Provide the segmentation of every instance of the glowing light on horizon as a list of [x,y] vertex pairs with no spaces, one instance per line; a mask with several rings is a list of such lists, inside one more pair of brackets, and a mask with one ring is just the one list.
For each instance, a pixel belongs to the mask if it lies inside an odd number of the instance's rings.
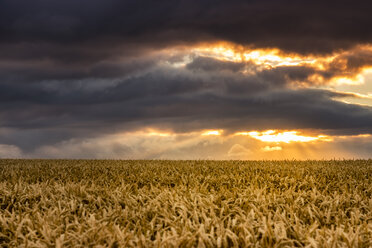
[[223,130],[209,130],[204,132],[203,131],[202,136],[220,136],[222,134]]
[[263,148],[261,149],[266,152],[275,151],[281,151],[282,149],[282,147],[278,146],[273,147],[267,146],[266,146]]
[[173,133],[168,132],[164,132],[152,129],[148,129],[141,131],[135,133],[137,133],[141,135],[150,136],[167,137],[174,135]]
[[347,135],[307,135],[297,130],[275,130],[257,131],[239,132],[232,134],[224,134],[226,130],[220,129],[216,130],[212,129],[178,133],[177,132],[160,130],[150,128],[136,131],[134,132],[123,133],[122,135],[131,135],[134,137],[152,137],[161,139],[172,140],[180,137],[197,139],[204,137],[216,137],[220,136],[226,139],[236,136],[246,136],[263,142],[272,144],[261,148],[262,151],[280,151],[286,148],[279,145],[281,143],[290,144],[288,143],[315,142],[336,142],[340,140],[351,139],[364,139],[371,138],[372,134],[364,133],[365,134]]
[[279,143],[284,142],[282,143],[301,142],[309,142],[319,140],[325,141],[329,141],[333,140],[328,136],[324,135],[319,135],[314,137],[310,136],[308,136],[300,135],[298,131],[286,131],[282,132],[274,130],[266,130],[268,131],[260,132],[256,131],[246,132],[239,132],[234,134],[237,135],[249,136],[255,139],[259,140],[263,142]]

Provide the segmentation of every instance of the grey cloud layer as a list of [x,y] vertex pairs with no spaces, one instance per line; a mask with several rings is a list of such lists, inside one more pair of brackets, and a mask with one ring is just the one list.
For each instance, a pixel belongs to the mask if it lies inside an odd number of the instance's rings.
[[0,126],[14,131],[0,132],[0,139],[2,144],[16,145],[27,150],[43,145],[48,145],[73,138],[94,136],[140,129],[147,127],[154,127],[162,129],[171,129],[177,132],[186,132],[204,129],[225,129],[226,133],[256,129],[296,129],[300,128],[317,129],[330,134],[347,134],[372,132],[372,108],[342,103],[332,99],[345,97],[350,95],[325,90],[305,89],[293,89],[289,86],[295,81],[303,81],[315,72],[309,67],[280,67],[264,70],[259,70],[249,75],[242,73],[243,68],[256,68],[253,64],[225,62],[203,57],[196,57],[183,68],[176,68],[164,62],[151,62],[142,73],[128,69],[120,78],[111,77],[99,79],[48,80],[29,82],[0,82]]
[[372,21],[370,13],[371,5],[368,1],[310,1],[304,0],[296,1],[250,0],[252,1],[235,0],[231,1],[189,0],[174,1],[170,0],[159,1],[141,0],[109,0],[105,1],[93,0],[72,0],[58,1],[36,0],[32,1],[20,0],[0,0],[0,35],[2,43],[11,42],[36,42],[65,43],[74,44],[82,42],[98,44],[103,41],[117,45],[121,42],[162,46],[174,42],[191,42],[209,40],[226,40],[241,44],[251,45],[261,47],[279,47],[285,50],[308,53],[326,53],[342,48],[347,48],[359,43],[370,43],[372,38],[370,27]]

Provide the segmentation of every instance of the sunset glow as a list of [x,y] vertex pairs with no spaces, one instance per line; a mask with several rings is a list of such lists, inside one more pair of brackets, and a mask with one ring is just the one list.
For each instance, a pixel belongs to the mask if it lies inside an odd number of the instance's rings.
[[261,149],[266,152],[277,151],[281,151],[282,149],[283,148],[279,146],[269,147],[271,146],[266,146],[263,148]]
[[[330,70],[337,70],[339,75],[334,76],[329,83],[331,85],[359,85],[364,83],[364,74],[371,72],[372,68],[370,64],[359,68],[351,73],[348,70],[348,61],[342,57],[348,57],[350,52],[342,52],[324,56],[308,56],[292,53],[286,53],[278,49],[252,49],[239,46],[226,42],[222,42],[214,44],[206,44],[192,49],[192,52],[199,56],[204,56],[214,58],[223,61],[227,61],[240,63],[245,62],[250,62],[267,69],[284,66],[305,66],[319,70],[319,74],[314,74],[309,78],[323,85],[328,79],[321,75],[321,71],[326,72]],[[361,46],[356,49],[372,53],[372,46]]]
[[153,129],[147,129],[143,130],[137,132],[133,132],[136,134],[146,136],[153,136],[164,137],[168,137],[174,135],[173,133],[168,132],[160,131]]
[[364,77],[360,74],[357,75],[349,78],[350,77],[337,77],[333,79],[332,80],[330,84],[333,85],[359,85],[364,84]]
[[298,131],[283,131],[283,132],[272,130],[269,130],[261,132],[256,131],[246,132],[239,132],[234,135],[238,135],[249,136],[255,139],[259,140],[263,142],[279,143],[284,142],[282,143],[301,142],[309,142],[318,140],[322,140],[329,141],[330,139],[328,136],[324,135],[319,135],[314,137],[301,135]]
[[273,67],[282,66],[291,66],[305,64],[311,64],[316,63],[319,59],[326,60],[326,58],[318,58],[307,56],[301,56],[293,54],[286,54],[282,52],[278,49],[251,49],[233,45],[228,43],[220,43],[218,44],[211,44],[199,47],[194,48],[193,52],[199,55],[204,56],[214,57],[218,59],[223,60],[235,62],[252,62],[257,65],[261,65]]
[[205,136],[219,136],[221,135],[223,131],[221,130],[210,130],[203,132],[202,135]]
[[245,48],[241,46],[236,46],[226,42],[222,43],[215,44],[208,44],[198,47],[193,48],[192,51],[196,54],[202,56],[214,57],[218,59],[223,60],[235,62],[246,62],[250,61],[257,65],[264,65],[272,67],[283,66],[287,66],[308,65],[324,69],[324,65],[333,61],[333,59],[338,55],[324,56],[305,56],[297,54],[291,53],[286,53],[278,49],[255,49]]

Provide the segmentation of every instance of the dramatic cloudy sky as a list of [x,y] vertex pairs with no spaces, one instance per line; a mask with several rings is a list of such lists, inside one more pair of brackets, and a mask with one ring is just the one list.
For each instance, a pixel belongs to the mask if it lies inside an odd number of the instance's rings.
[[157,0],[0,0],[0,157],[49,158],[110,158],[229,159],[286,159],[372,158],[372,5],[369,1],[267,0]]

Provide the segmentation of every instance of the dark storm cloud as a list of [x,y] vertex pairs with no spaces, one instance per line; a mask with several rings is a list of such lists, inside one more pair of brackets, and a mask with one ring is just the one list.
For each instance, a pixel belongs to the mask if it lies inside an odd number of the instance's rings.
[[0,79],[2,82],[17,83],[38,83],[42,81],[65,80],[69,80],[98,79],[102,78],[111,79],[121,77],[138,72],[142,73],[152,66],[156,64],[156,58],[145,58],[134,58],[119,60],[103,61],[93,62],[90,64],[64,64],[54,63],[48,60],[42,61],[33,61],[6,63],[8,62],[0,63]]
[[[176,95],[188,95],[207,93],[236,96],[251,96],[264,91],[287,88],[290,84],[301,83],[313,83],[309,80],[310,76],[321,72],[306,66],[283,66],[263,70],[251,63],[227,62],[205,57],[196,57],[183,68],[175,68],[165,63],[158,64],[154,61],[157,57],[143,61],[127,63],[117,63],[94,65],[90,68],[58,67],[45,65],[33,66],[27,69],[23,67],[18,69],[19,73],[9,69],[4,69],[0,76],[0,102],[6,103],[17,102],[22,102],[34,104],[55,104],[64,105],[77,104],[81,105],[90,104],[99,104],[113,102],[122,102],[151,97],[168,97]],[[247,75],[244,70],[251,71]]]
[[359,72],[363,68],[372,66],[372,51],[368,49],[358,48],[335,57],[329,65],[327,69],[327,73],[332,76],[335,75],[341,75],[352,76]]
[[[307,89],[295,90],[290,88],[291,82],[304,80],[314,72],[306,67],[279,67],[268,70],[258,70],[254,73],[247,75],[239,71],[240,65],[203,58],[196,58],[183,69],[160,64],[153,67],[150,71],[116,79],[59,80],[28,83],[0,83],[0,126],[14,131],[0,133],[1,144],[16,145],[24,150],[33,149],[42,145],[49,145],[73,138],[94,136],[140,129],[150,127],[171,129],[177,132],[186,132],[204,129],[225,129],[226,133],[256,129],[319,129],[329,133],[352,133],[371,132],[372,120],[372,108],[347,104],[333,100],[351,95],[322,90]],[[202,64],[196,71],[194,68],[195,64]],[[247,64],[253,70],[254,66]]]
[[207,57],[203,57],[199,56],[199,57],[194,58],[192,62],[187,64],[187,68],[191,70],[201,71],[199,70],[208,71],[216,71],[225,70],[233,72],[238,72],[242,70],[246,67],[246,63],[239,63],[226,61],[222,61]]
[[303,53],[328,53],[338,49],[347,48],[359,43],[369,43],[372,39],[370,28],[372,21],[370,13],[371,3],[367,1],[309,1],[305,0],[293,1],[254,0],[250,1],[235,0],[230,1],[190,0],[175,1],[169,0],[158,1],[142,0],[109,0],[105,1],[91,0],[69,0],[63,1],[49,0],[0,0],[0,35],[2,45],[21,42],[41,42],[73,45],[80,43],[95,44],[99,48],[103,48],[105,43],[118,46],[123,43],[151,46],[165,46],[171,43],[183,42],[192,42],[210,40],[225,40],[240,44],[251,45],[258,47],[278,47],[285,50]]

